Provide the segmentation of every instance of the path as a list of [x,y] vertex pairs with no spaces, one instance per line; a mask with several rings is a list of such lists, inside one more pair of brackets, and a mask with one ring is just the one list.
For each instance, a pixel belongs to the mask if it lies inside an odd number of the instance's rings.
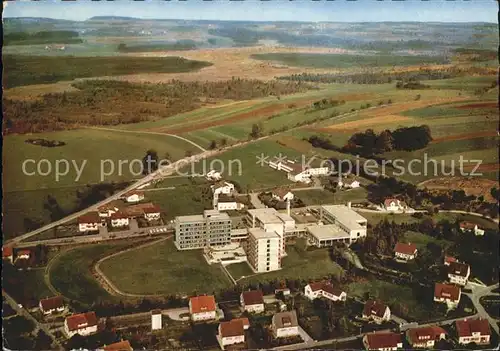
[[258,197],[258,193],[253,192],[251,193],[250,194],[250,200],[255,209],[264,208],[267,207],[262,203]]
[[109,131],[126,133],[143,134],[147,134],[158,135],[174,137],[189,143],[196,147],[203,152],[207,151],[207,150],[198,144],[188,139],[178,135],[165,133],[148,131],[134,130],[129,130],[119,129],[100,127],[85,127],[89,129],[102,130]]
[[495,289],[499,287],[498,283],[494,285],[488,286],[482,286],[470,283],[466,286],[471,289],[473,293],[463,293],[470,298],[474,305],[480,317],[487,319],[491,327],[495,330],[498,335],[499,331],[499,327],[496,319],[490,316],[480,302],[480,300],[483,296],[492,295],[496,296],[500,296],[500,294],[491,292]]
[[[153,297],[163,295],[161,294],[136,294],[128,293],[124,292],[117,287],[114,283],[110,281],[100,268],[101,263],[109,259],[128,252],[150,246],[172,238],[171,234],[170,236],[154,241],[150,242],[121,251],[112,254],[108,256],[102,258],[98,260],[94,266],[94,270],[102,281],[102,282],[99,282],[107,291],[114,295],[120,295],[126,297]],[[105,284],[101,284],[104,282]]]

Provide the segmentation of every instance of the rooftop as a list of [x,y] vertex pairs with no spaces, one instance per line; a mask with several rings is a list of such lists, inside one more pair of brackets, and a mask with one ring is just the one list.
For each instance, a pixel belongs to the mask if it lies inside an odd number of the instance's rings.
[[107,345],[102,348],[105,351],[124,351],[133,350],[128,340],[122,340],[122,341]]
[[359,229],[363,229],[367,227],[360,224],[363,223],[367,224],[367,219],[363,217],[349,207],[345,205],[324,205],[321,210],[325,211],[331,215],[336,218],[336,220],[345,226],[352,230]]
[[242,292],[243,302],[244,300],[245,305],[250,305],[263,304],[264,302],[263,295],[262,291],[258,290],[251,290],[253,291],[248,291]]
[[273,325],[277,328],[281,328],[288,327],[298,326],[297,316],[295,310],[290,311],[277,313],[272,317],[272,321]]
[[456,322],[456,326],[457,332],[460,337],[468,337],[472,336],[472,333],[480,333],[480,335],[491,335],[491,333],[489,325],[488,320],[479,318],[480,319],[468,319],[460,320]]
[[77,314],[67,317],[66,322],[68,326],[68,329],[71,331],[77,330],[84,327],[89,327],[97,325],[98,321],[95,312],[89,312],[85,313]]
[[226,219],[230,219],[229,215],[227,213],[218,211],[219,210],[205,210],[203,215],[205,218],[209,218]]
[[448,273],[449,274],[455,275],[463,277],[467,277],[468,274],[470,270],[469,265],[464,263],[456,262],[449,262]]
[[366,335],[368,345],[370,349],[382,349],[395,348],[398,344],[402,343],[402,339],[400,334],[396,333],[388,332],[390,333],[371,333]]
[[451,299],[449,300],[455,301],[459,299],[460,297],[460,288],[454,285],[448,284],[435,283],[435,287],[434,296],[437,298]]
[[341,228],[334,224],[330,224],[326,225],[310,225],[306,226],[307,230],[316,238],[321,241],[322,240],[333,240],[346,239],[350,239],[350,235],[341,229]]
[[203,222],[204,222],[204,218],[203,215],[197,214],[199,215],[193,215],[177,216],[175,220],[181,223]]
[[417,252],[417,248],[415,244],[398,242],[395,246],[394,252],[409,255],[413,255]]
[[250,228],[249,230],[249,234],[251,235],[256,239],[266,239],[279,238],[279,236],[276,232],[272,231],[273,232],[268,232],[263,229],[259,228]]
[[199,313],[204,312],[215,311],[216,309],[216,305],[214,296],[207,296],[203,295],[203,296],[192,297],[190,300],[190,306],[193,314],[194,313]]
[[40,300],[40,304],[43,310],[46,311],[52,310],[58,308],[60,308],[64,306],[64,302],[62,296],[55,296],[53,297]]

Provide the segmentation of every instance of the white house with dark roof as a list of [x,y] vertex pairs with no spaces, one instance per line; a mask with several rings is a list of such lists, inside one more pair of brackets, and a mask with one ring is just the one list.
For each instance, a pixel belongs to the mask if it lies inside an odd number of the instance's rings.
[[39,308],[41,312],[45,315],[48,315],[54,313],[60,313],[64,311],[66,307],[65,306],[62,296],[55,296],[50,298],[42,299],[39,302]]
[[98,330],[98,319],[95,312],[86,312],[88,313],[75,314],[70,316],[65,319],[64,326],[64,330],[66,334],[69,338],[77,334],[79,334],[83,336],[87,336],[96,333]]
[[219,181],[213,185],[211,187],[213,194],[216,195],[223,194],[228,195],[232,194],[235,189],[235,185],[229,182],[225,181],[220,180],[222,181]]
[[463,286],[467,285],[468,279],[470,275],[470,267],[468,264],[457,262],[452,262],[448,264],[447,273],[450,283],[459,285]]
[[240,302],[244,310],[250,313],[263,313],[265,308],[263,295],[262,291],[258,290],[253,290],[251,291],[245,291],[241,293],[240,298]]
[[273,315],[272,320],[272,327],[273,333],[275,338],[279,338],[296,336],[300,335],[298,322],[296,312],[295,310],[292,311],[280,312]]
[[460,301],[461,295],[461,289],[457,286],[449,284],[436,283],[434,293],[434,301],[440,303],[445,303],[450,310],[457,307]]
[[345,301],[347,297],[347,294],[339,288],[336,288],[331,284],[327,282],[316,282],[314,283],[310,283],[304,287],[304,292],[305,296],[312,300],[317,298],[324,297],[334,302],[339,301]]
[[79,217],[78,218],[78,226],[79,232],[99,231],[99,227],[101,224],[101,219],[98,212],[89,212]]

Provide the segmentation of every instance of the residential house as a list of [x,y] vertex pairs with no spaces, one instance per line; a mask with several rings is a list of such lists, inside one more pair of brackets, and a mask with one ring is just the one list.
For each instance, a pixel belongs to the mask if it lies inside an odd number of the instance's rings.
[[491,330],[487,319],[477,318],[479,319],[467,319],[456,321],[456,328],[458,336],[458,340],[459,344],[466,345],[470,343],[474,343],[478,345],[486,345],[490,344]]
[[477,224],[465,221],[459,223],[461,232],[473,232],[476,236],[480,236],[484,235],[484,230],[480,228],[479,228]]
[[272,322],[272,327],[273,333],[275,338],[290,337],[299,335],[299,331],[297,318],[296,311],[294,310],[292,311],[280,312],[273,315]]
[[279,188],[274,190],[273,190],[271,194],[272,194],[272,198],[277,200],[280,201],[292,201],[294,198],[294,194],[289,190],[291,189],[283,188]]
[[78,226],[79,232],[88,232],[99,231],[99,227],[101,223],[101,219],[98,212],[88,212],[78,218]]
[[434,301],[441,303],[446,303],[449,309],[456,308],[460,301],[461,294],[461,290],[458,286],[448,284],[436,283],[434,293]]
[[434,348],[435,342],[446,338],[446,332],[443,328],[436,326],[431,326],[429,327],[413,328],[406,331],[406,337],[408,341],[412,348]]
[[66,318],[64,324],[64,330],[67,336],[70,338],[75,335],[78,334],[82,336],[87,336],[97,332],[98,326],[98,319],[95,312],[86,312],[88,313],[75,314]]
[[54,313],[60,313],[64,311],[65,309],[64,301],[62,296],[54,296],[54,297],[43,299],[39,301],[39,306],[40,310],[44,315],[48,315]]
[[218,181],[218,182],[211,186],[211,188],[215,196],[216,195],[223,194],[228,195],[232,194],[235,189],[235,185],[231,183],[226,181]]
[[456,258],[455,258],[451,256],[446,256],[445,254],[444,260],[444,264],[445,266],[449,266],[451,262],[457,262]]
[[214,170],[210,170],[205,176],[207,180],[218,181],[222,178],[220,172]]
[[[288,173],[292,171],[293,171],[293,166],[295,163],[294,161],[288,160],[283,161],[269,161],[268,163],[269,167],[270,167],[277,170],[284,171]],[[286,155],[284,158],[286,159]]]
[[362,319],[372,320],[378,324],[380,324],[383,322],[389,321],[391,317],[391,312],[388,306],[380,301],[376,300],[369,300],[365,303],[362,315]]
[[417,248],[415,244],[398,242],[395,246],[394,253],[397,260],[407,261],[415,259],[415,258],[417,254]]
[[448,266],[448,271],[447,271],[450,282],[451,283],[463,286],[467,285],[468,279],[470,275],[470,267],[468,264],[457,262],[451,262]]
[[133,351],[133,349],[130,344],[131,343],[127,340],[123,340],[118,342],[107,345],[102,346],[102,347],[97,349],[97,351]]
[[265,307],[264,306],[264,302],[263,295],[262,291],[258,290],[253,290],[251,291],[246,291],[241,293],[240,298],[240,302],[245,311],[252,313],[259,313],[264,312]]
[[403,347],[401,335],[399,333],[385,332],[381,332],[377,333],[372,333],[366,334],[363,338],[363,344],[366,350],[392,351],[394,351]]
[[112,214],[110,218],[111,218],[111,226],[116,228],[117,227],[124,227],[129,225],[130,221],[128,215],[122,212],[117,212],[113,214]]
[[230,321],[220,323],[218,328],[218,332],[217,339],[223,351],[226,347],[226,346],[238,344],[245,344],[245,330],[249,328],[249,322],[247,318],[241,318],[237,319],[234,319]]
[[333,285],[327,282],[317,282],[313,283],[310,283],[304,287],[304,294],[311,300],[313,300],[320,297],[324,297],[332,301],[345,301],[347,296],[345,292],[338,288],[333,287]]
[[217,314],[216,313],[216,304],[214,296],[210,296],[202,295],[204,296],[191,297],[189,301],[189,312],[193,321],[211,320],[216,319]]
[[108,218],[114,213],[118,212],[119,210],[119,208],[111,203],[109,204],[108,204],[98,207],[98,214],[100,218]]
[[393,198],[389,198],[384,200],[384,207],[386,211],[393,211],[391,212],[399,211],[403,211],[407,208],[405,203],[400,201],[400,200]]
[[159,220],[161,215],[161,209],[160,207],[155,205],[154,207],[150,207],[146,208],[143,210],[144,214],[144,218],[148,221],[150,221]]
[[31,256],[31,251],[28,249],[25,249],[17,251],[15,260],[29,260]]
[[245,207],[245,205],[241,203],[239,203],[235,201],[224,201],[226,200],[220,201],[220,199],[217,203],[216,209],[219,211],[239,210],[243,210]]
[[141,201],[145,199],[144,191],[134,190],[125,194],[123,197],[124,200],[129,203],[136,203]]
[[278,288],[280,289],[275,289],[275,295],[282,294],[284,295],[282,296],[288,296],[292,293],[291,292],[289,288]]
[[299,164],[292,164],[291,166],[292,170],[287,174],[287,178],[293,182],[297,182],[310,183],[311,181],[311,176],[326,175],[330,174],[330,167],[307,167],[309,166],[304,167]]
[[13,259],[14,257],[13,252],[13,248],[8,246],[3,246],[2,249],[2,258],[3,260],[7,260],[13,263]]

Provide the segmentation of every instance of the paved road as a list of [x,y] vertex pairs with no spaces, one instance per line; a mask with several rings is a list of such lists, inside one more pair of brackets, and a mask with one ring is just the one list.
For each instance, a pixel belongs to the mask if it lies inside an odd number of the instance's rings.
[[491,292],[495,289],[499,287],[498,283],[494,285],[488,286],[482,286],[471,283],[469,283],[467,287],[472,289],[472,293],[465,293],[472,301],[475,307],[478,312],[478,315],[482,318],[488,319],[490,326],[495,330],[498,335],[499,331],[499,327],[497,323],[497,320],[489,315],[480,302],[480,299],[484,296],[490,295],[494,295],[499,296],[500,294]]
[[16,311],[18,315],[22,316],[30,320],[34,323],[35,327],[34,333],[37,333],[39,329],[43,330],[48,336],[52,338],[54,344],[58,350],[63,350],[62,346],[54,335],[47,326],[37,320],[27,311],[23,308],[19,307],[19,306],[15,300],[2,289],[2,294],[5,298],[5,301]]
[[250,193],[250,200],[252,204],[256,209],[261,208],[265,208],[266,206],[262,203],[258,197],[258,193],[252,192],[254,193]]

